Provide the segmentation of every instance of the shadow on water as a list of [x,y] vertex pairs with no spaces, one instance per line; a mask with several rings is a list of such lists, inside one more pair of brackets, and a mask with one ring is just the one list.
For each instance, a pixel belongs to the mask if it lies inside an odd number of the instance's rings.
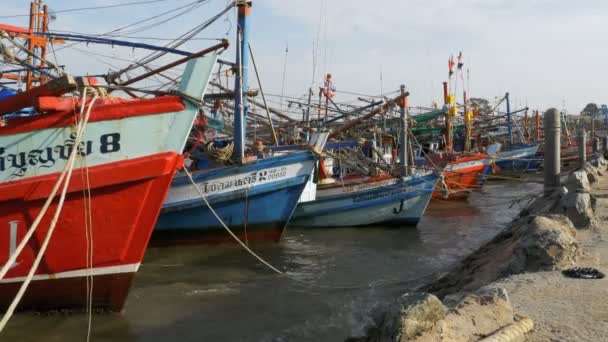
[[[254,245],[254,250],[276,267],[285,271],[286,275],[273,274],[236,246],[186,246],[149,249],[129,297],[124,313],[93,316],[93,341],[334,341],[343,339],[348,335],[361,333],[368,322],[370,309],[426,282],[490,239],[518,213],[519,207],[511,201],[537,190],[534,186],[513,182],[494,183],[481,193],[474,193],[468,201],[446,202],[432,202],[418,227],[390,227],[327,229],[288,229],[281,244]],[[0,337],[0,341],[52,341],[83,340],[86,335],[86,315],[64,315],[42,316],[19,314],[10,322],[7,331]]]

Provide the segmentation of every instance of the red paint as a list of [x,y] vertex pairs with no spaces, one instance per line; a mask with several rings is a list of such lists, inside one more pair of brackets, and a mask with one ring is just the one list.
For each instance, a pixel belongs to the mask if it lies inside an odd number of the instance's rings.
[[[11,113],[33,105],[33,101],[38,97],[43,96],[60,96],[76,89],[76,83],[69,76],[64,76],[42,85],[17,94],[3,99],[0,102],[0,115]],[[31,80],[31,75],[28,74],[27,78]]]
[[[235,243],[234,238],[226,233],[223,229],[213,233],[206,233],[187,231],[171,231],[155,232],[150,243],[151,246],[155,246],[162,247],[180,245],[196,245],[203,244],[216,245],[228,243]],[[261,243],[265,242],[278,243],[281,239],[282,234],[284,230],[285,222],[272,225],[249,225],[245,228],[244,226],[234,226],[230,227],[232,232],[242,241],[248,243]]]
[[0,24],[0,30],[7,31],[7,32],[20,33],[27,34],[31,32],[27,29],[15,26],[4,24]]
[[[161,207],[181,158],[177,153],[168,152],[150,156],[88,168],[92,206],[91,212],[93,236],[93,268],[141,263]],[[85,201],[83,192],[85,188],[84,173],[80,169],[74,171],[62,212],[51,241],[36,274],[53,274],[86,268]],[[39,212],[59,174],[35,177],[0,184],[0,257],[1,263],[8,259],[10,242],[9,223],[18,221],[17,243],[19,243]],[[36,280],[36,292],[27,291],[24,301],[42,310],[50,303],[55,307],[68,308],[79,301],[85,292],[78,294],[58,290],[56,280]],[[49,208],[36,232],[17,259],[17,265],[9,271],[4,280],[26,276],[47,232],[58,201],[57,197]],[[126,294],[124,285],[109,282],[103,291],[96,293],[95,303],[113,310],[121,310]]]
[[[18,310],[29,310],[36,311],[59,310],[70,308],[77,312],[85,310],[87,303],[86,293],[87,289],[87,277],[76,277],[74,278],[63,278],[50,281],[35,281],[31,282],[24,297],[19,303]],[[93,281],[93,308],[120,312],[123,307],[134,277],[135,273],[114,274],[94,276]],[[21,283],[0,284],[0,310],[6,310],[17,293]],[[61,301],[53,300],[60,297]]]
[[[448,154],[442,158],[437,155],[433,156],[433,163],[445,169],[446,166],[450,166],[454,171],[442,171],[449,194],[447,200],[462,199],[468,197],[470,191],[480,189],[479,185],[484,172],[487,166],[485,162],[489,157],[484,154],[479,154],[467,156],[461,156],[457,154]],[[438,185],[433,193],[432,199],[444,199],[441,194],[441,182]],[[479,161],[478,165],[466,166],[462,164]]]
[[[180,111],[186,109],[179,96],[165,96],[159,98],[136,100],[138,101],[121,102],[94,106],[91,112],[89,122],[94,122],[110,120],[118,120],[123,118],[157,114]],[[64,127],[76,124],[75,121],[74,111],[67,111],[39,116],[35,116],[11,119],[6,126],[0,128],[0,135],[14,134],[43,129]]]

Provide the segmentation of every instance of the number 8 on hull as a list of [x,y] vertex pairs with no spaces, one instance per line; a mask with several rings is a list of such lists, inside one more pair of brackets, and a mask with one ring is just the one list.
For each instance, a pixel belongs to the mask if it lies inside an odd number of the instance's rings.
[[[75,111],[60,111],[10,120],[6,126],[0,128],[0,266],[4,266],[16,250],[42,209],[75,148],[76,160],[62,210],[48,246],[18,308],[36,310],[75,308],[84,309],[87,302],[87,285],[92,280],[92,307],[118,311],[122,309],[135,273],[141,263],[160,210],[176,170],[183,165],[182,150],[199,107],[176,96],[164,96],[159,98],[93,102],[82,140],[77,145],[75,125]],[[12,301],[34,263],[48,232],[60,199],[56,195],[32,236],[0,282],[0,309],[5,310]],[[213,54],[190,61],[185,70],[179,92],[195,99],[202,99],[217,57]],[[0,111],[5,114],[29,93],[23,93],[0,101]],[[34,96],[31,100],[36,104],[43,100]],[[75,81],[69,78],[62,81],[68,85]]]

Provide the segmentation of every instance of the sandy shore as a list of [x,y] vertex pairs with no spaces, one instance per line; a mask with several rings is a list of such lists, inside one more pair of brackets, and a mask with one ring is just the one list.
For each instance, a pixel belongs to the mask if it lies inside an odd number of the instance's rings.
[[[608,278],[597,280],[583,280],[566,278],[559,271],[530,273],[511,276],[493,283],[492,285],[504,288],[509,292],[511,302],[516,312],[527,315],[535,321],[535,327],[532,333],[527,336],[527,341],[608,341]],[[595,212],[599,222],[591,229],[578,231],[577,236],[583,253],[577,262],[577,266],[595,267],[607,274],[608,268],[608,198],[602,198],[608,195],[608,175],[604,175],[597,183],[592,185],[592,193],[596,199]]]
[[563,183],[563,187],[535,200],[513,221],[493,239],[461,261],[450,271],[431,283],[404,295],[374,316],[374,324],[368,328],[366,336],[349,340],[370,342],[399,341],[436,341],[467,342],[478,341],[491,336],[497,341],[579,341],[608,341],[608,279],[576,279],[564,277],[561,270],[576,266],[596,268],[608,274],[608,161],[595,154],[593,161],[568,176]]

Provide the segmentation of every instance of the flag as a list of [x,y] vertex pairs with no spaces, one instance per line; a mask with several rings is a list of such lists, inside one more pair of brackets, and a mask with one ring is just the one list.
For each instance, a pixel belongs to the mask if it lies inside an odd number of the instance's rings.
[[452,76],[454,72],[454,68],[455,64],[453,55],[451,55],[448,63],[449,69],[449,74],[450,78]]
[[464,65],[462,52],[460,52],[458,56],[458,64],[457,66],[458,70],[462,70],[463,65]]

